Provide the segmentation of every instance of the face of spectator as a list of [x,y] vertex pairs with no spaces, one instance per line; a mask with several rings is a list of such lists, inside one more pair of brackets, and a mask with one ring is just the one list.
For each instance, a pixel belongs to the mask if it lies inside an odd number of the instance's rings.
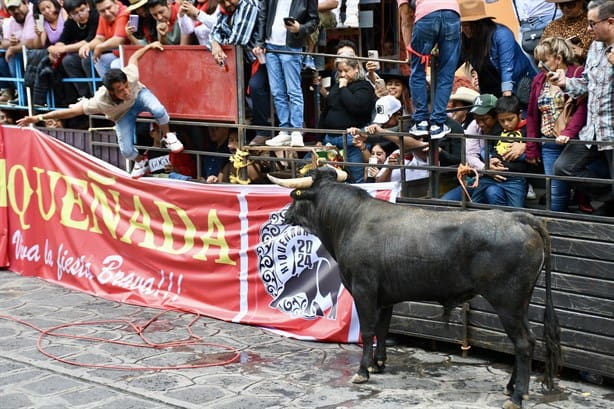
[[386,153],[384,149],[378,144],[375,144],[371,150],[371,155],[376,157],[377,159],[377,164],[383,164],[385,161],[386,157]]
[[108,89],[109,94],[116,100],[124,101],[129,99],[131,92],[127,81],[125,82],[119,82],[113,83],[111,89]]
[[228,139],[227,143],[228,149],[232,154],[236,153],[236,152],[238,148],[238,135],[233,133],[228,136]]
[[468,38],[471,38],[472,36],[471,23],[465,22],[466,23],[461,23],[461,30],[464,35]]
[[113,22],[117,16],[119,10],[119,6],[115,1],[111,0],[104,0],[101,2],[96,4],[96,8],[100,16],[109,22]]
[[227,11],[229,13],[233,13],[236,9],[236,7],[240,1],[241,0],[222,0],[220,3],[223,9]]
[[337,70],[339,74],[339,78],[343,78],[347,79],[348,83],[353,82],[356,78],[358,73],[358,69],[353,67],[349,65],[344,62],[342,62],[337,65]]
[[[462,124],[465,120],[468,112],[470,108],[466,107],[468,108],[464,110],[456,110],[448,113],[448,116],[453,119],[457,122]],[[457,100],[453,100],[448,103],[448,108],[458,109],[467,106],[464,101]]]
[[[562,58],[559,56],[555,55],[551,53],[548,53],[543,55],[542,61],[552,70],[556,70],[559,68],[565,68],[561,66],[562,62]],[[545,68],[541,68],[541,69],[545,71]]]
[[209,137],[211,141],[212,142],[216,144],[220,145],[225,142],[226,142],[230,132],[229,133],[229,128],[223,127],[210,127],[209,130]]
[[588,30],[594,32],[595,40],[604,42],[607,44],[614,40],[614,17],[610,17],[605,19],[600,19],[598,13],[598,8],[594,8],[589,10],[587,15],[589,23]]
[[39,12],[43,15],[45,20],[49,22],[55,22],[58,18],[58,12],[56,9],[54,4],[50,1],[46,0],[43,0],[38,3]]
[[404,86],[403,82],[398,79],[391,79],[386,82],[386,88],[389,94],[397,98],[397,99],[401,99],[404,88]]
[[71,18],[77,23],[81,25],[82,25],[86,24],[89,19],[90,13],[90,9],[86,2],[85,3],[80,5],[74,9],[69,13],[70,18]]
[[518,114],[510,112],[503,113],[497,113],[497,119],[503,130],[507,132],[511,132],[516,130],[520,121],[520,117]]
[[8,9],[9,13],[15,20],[17,22],[20,24],[24,23],[29,10],[28,6],[22,2],[19,7],[9,7]]
[[167,23],[169,22],[171,17],[171,13],[170,8],[165,6],[160,5],[156,5],[153,7],[149,8],[149,11],[152,16],[155,20],[159,22]]
[[480,128],[481,130],[484,134],[488,134],[495,126],[498,122],[496,117],[488,114],[484,115],[478,115],[474,114],[474,120],[475,118],[477,124]]
[[575,1],[570,1],[562,3],[558,3],[558,7],[559,7],[563,15],[567,17],[577,17],[583,15],[585,12],[583,5],[584,5],[584,0],[573,0]]

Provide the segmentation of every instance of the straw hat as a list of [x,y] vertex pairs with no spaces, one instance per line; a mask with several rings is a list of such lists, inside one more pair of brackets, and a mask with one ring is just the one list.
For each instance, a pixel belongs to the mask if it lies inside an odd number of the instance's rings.
[[130,4],[130,6],[128,6],[128,10],[132,11],[137,9],[143,6],[147,3],[148,0],[129,0]]
[[459,87],[454,94],[450,95],[450,100],[455,101],[461,101],[470,105],[473,104],[474,100],[480,95],[477,91],[466,87]]
[[495,17],[486,14],[486,9],[485,5],[484,0],[460,0],[458,1],[461,17],[461,22],[469,22],[476,21],[484,19],[494,19]]

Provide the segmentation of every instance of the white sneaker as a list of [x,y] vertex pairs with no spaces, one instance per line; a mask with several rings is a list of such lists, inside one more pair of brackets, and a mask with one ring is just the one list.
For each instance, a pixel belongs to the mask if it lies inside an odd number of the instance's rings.
[[528,187],[526,197],[527,199],[532,200],[536,199],[536,194],[532,185],[528,183]]
[[143,158],[143,159],[139,161],[135,161],[134,166],[131,173],[131,177],[135,179],[137,179],[149,173],[149,167],[148,160],[147,158]]
[[286,146],[290,145],[291,140],[291,136],[286,132],[284,131],[280,131],[278,135],[273,138],[266,141],[266,145],[271,146]]
[[161,139],[169,150],[174,153],[179,153],[183,151],[184,150],[184,146],[183,145],[179,140],[174,132],[170,132],[161,138]]
[[422,121],[420,122],[415,124],[410,128],[409,132],[411,135],[418,136],[425,136],[429,134],[429,126],[427,121]]
[[294,147],[303,147],[304,145],[303,138],[302,134],[298,131],[293,131],[291,134],[291,140],[290,145]]

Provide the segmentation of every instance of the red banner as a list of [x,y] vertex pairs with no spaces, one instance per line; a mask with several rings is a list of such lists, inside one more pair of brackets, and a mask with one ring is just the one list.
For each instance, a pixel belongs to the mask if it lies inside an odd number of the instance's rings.
[[[341,284],[336,264],[317,238],[298,227],[283,224],[283,213],[290,202],[289,189],[267,185],[242,186],[212,185],[155,178],[131,179],[127,173],[33,129],[2,127],[0,142],[0,261],[11,270],[24,275],[34,276],[108,299],[153,307],[190,311],[225,320],[268,327],[294,337],[341,342],[358,341],[358,322],[351,297]],[[389,184],[364,184],[373,194],[388,199],[396,197],[398,186]]]

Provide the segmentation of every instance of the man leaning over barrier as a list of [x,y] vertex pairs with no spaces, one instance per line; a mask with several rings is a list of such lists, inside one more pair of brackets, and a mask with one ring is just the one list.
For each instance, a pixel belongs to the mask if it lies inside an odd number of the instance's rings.
[[139,178],[149,172],[147,157],[139,153],[134,144],[137,115],[142,112],[149,112],[158,123],[163,136],[162,140],[172,152],[177,153],[183,151],[183,144],[179,141],[174,133],[169,132],[169,117],[165,108],[159,101],[139,80],[138,61],[149,50],[153,48],[163,51],[161,43],[157,41],[136,51],[130,58],[127,66],[121,69],[110,69],[103,78],[103,85],[91,99],[84,99],[73,105],[68,109],[49,112],[42,115],[27,116],[17,121],[18,125],[23,126],[50,119],[63,119],[83,115],[103,114],[109,119],[116,123],[115,129],[120,150],[123,156],[136,162],[130,175],[134,178]]

